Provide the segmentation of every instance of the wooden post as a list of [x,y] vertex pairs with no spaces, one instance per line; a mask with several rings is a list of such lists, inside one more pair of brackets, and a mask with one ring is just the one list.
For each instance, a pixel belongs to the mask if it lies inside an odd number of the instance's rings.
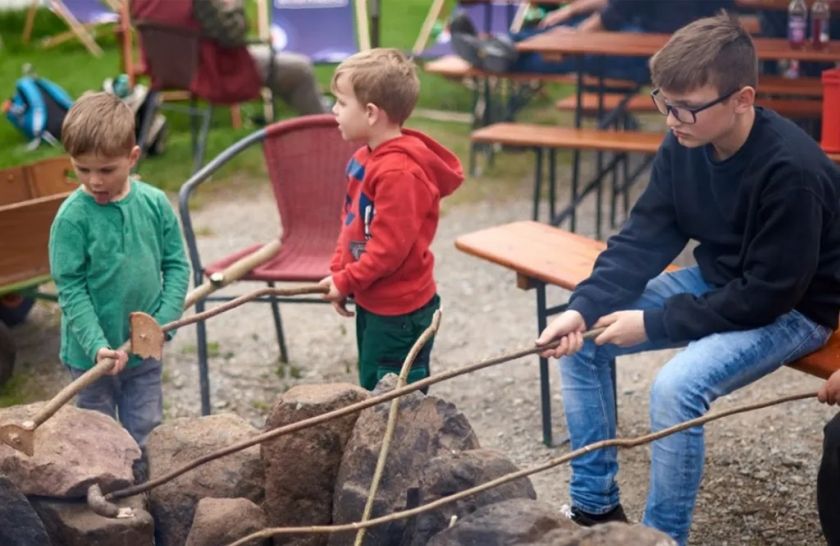
[[357,34],[359,42],[359,49],[363,51],[370,49],[370,36],[368,15],[367,6],[367,0],[355,0]]
[[28,11],[22,36],[22,40],[24,44],[28,44],[34,24],[34,20],[37,10],[39,4],[39,0],[32,0]]
[[416,41],[412,49],[413,55],[419,55],[425,48],[428,42],[433,27],[435,22],[439,17],[444,5],[444,0],[434,0],[428,12]]

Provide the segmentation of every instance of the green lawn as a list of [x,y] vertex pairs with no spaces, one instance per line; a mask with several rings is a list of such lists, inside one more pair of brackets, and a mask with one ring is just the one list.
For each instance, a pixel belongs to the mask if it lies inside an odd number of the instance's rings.
[[[4,99],[12,94],[16,80],[25,64],[31,64],[39,75],[55,81],[75,97],[87,90],[100,88],[104,79],[120,72],[119,52],[115,38],[106,31],[100,34],[98,41],[105,51],[104,57],[95,58],[75,40],[47,51],[39,46],[41,38],[66,30],[64,23],[47,10],[40,10],[36,17],[32,41],[27,45],[22,44],[21,33],[25,16],[25,11],[0,11],[0,36],[3,46],[0,54],[0,96]],[[191,155],[188,119],[182,113],[166,112],[170,127],[167,152],[161,157],[148,159],[141,165],[140,174],[153,183],[168,190],[176,190],[191,172]],[[382,8],[382,45],[410,49],[417,35],[431,0],[384,0]],[[423,108],[467,111],[470,101],[470,93],[457,83],[423,75],[423,91],[419,106]],[[14,165],[61,153],[61,150],[42,145],[37,151],[27,151],[24,137],[4,118],[0,123],[0,167]],[[216,111],[208,143],[207,158],[211,158],[233,142],[257,128],[254,124],[247,121],[239,131],[231,128],[227,109],[220,108]],[[260,153],[256,150],[234,163],[220,177],[235,171],[246,178],[262,173]],[[326,92],[334,66],[324,65],[316,67],[318,80]],[[256,103],[243,106],[244,118],[259,111],[260,106]],[[279,118],[292,117],[292,112],[281,104]],[[466,135],[467,127],[458,129],[458,139]]]

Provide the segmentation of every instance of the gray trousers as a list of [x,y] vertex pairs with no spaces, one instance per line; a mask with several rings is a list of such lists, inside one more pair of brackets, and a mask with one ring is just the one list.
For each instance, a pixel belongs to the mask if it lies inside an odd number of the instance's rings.
[[[254,60],[263,82],[275,95],[280,97],[300,115],[321,113],[325,112],[315,79],[312,64],[307,56],[299,54],[286,52],[274,52],[273,59],[268,45],[249,45],[248,50]],[[273,60],[273,74],[272,81],[268,83],[269,64]]]

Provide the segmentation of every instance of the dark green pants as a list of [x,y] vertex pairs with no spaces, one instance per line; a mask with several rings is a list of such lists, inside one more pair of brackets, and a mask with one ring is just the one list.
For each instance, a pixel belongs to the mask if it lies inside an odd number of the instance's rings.
[[[383,376],[389,373],[399,374],[405,359],[411,348],[422,333],[430,325],[434,312],[440,307],[440,298],[436,294],[427,304],[415,311],[404,315],[392,316],[377,315],[356,305],[356,331],[359,361],[358,360],[360,385],[371,391]],[[429,376],[429,363],[434,337],[420,351],[412,366],[408,376],[408,384]]]

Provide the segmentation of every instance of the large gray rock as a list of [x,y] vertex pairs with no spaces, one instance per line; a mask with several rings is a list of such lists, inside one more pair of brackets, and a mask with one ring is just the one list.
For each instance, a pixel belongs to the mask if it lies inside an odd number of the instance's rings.
[[[81,497],[85,495],[89,486],[96,483],[106,492],[125,487],[133,483],[132,463],[141,456],[140,448],[119,423],[101,413],[66,405],[35,431],[34,455],[30,457],[0,442],[0,474],[5,474],[23,494],[56,497]],[[33,416],[43,403],[39,403],[0,409],[0,424],[19,424]]]
[[[151,507],[156,523],[157,546],[182,546],[186,540],[194,517],[195,507],[199,500],[205,497],[226,498],[246,498],[258,504],[263,500],[263,471],[258,445],[245,449],[207,463],[189,471],[175,479],[151,490]],[[218,414],[199,418],[182,418],[169,421],[158,427],[150,434],[146,447],[149,464],[150,481],[200,457],[254,436],[259,432],[241,418],[232,414]]]
[[[398,421],[372,512],[372,518],[406,508],[407,492],[416,488],[420,472],[430,459],[444,453],[479,448],[479,443],[465,416],[452,404],[433,396],[425,396],[417,391],[401,398]],[[333,523],[346,523],[360,520],[367,497],[385,430],[390,402],[366,409],[359,415],[351,437],[346,446],[336,483],[333,511]],[[365,546],[392,544],[401,540],[406,523],[403,519],[392,523],[372,528],[368,531],[364,542]],[[334,546],[353,543],[354,533],[330,534],[329,545]],[[395,382],[395,376],[391,375],[382,380],[377,388],[390,390]]]
[[[265,470],[265,499],[263,507],[271,526],[292,526],[328,524],[332,521],[332,504],[336,478],[344,449],[359,413],[354,413],[295,433],[278,437],[261,445],[261,454]],[[267,420],[265,429],[272,429],[335,410],[366,399],[370,395],[365,389],[349,384],[297,385],[279,397]],[[274,544],[287,544],[292,542],[297,546],[327,544],[327,535],[309,535],[294,537],[275,537]]]
[[38,545],[49,546],[51,543],[44,526],[37,514],[25,496],[18,491],[10,480],[4,476],[0,476],[0,544],[7,546],[31,546]]
[[[418,489],[419,504],[424,505],[442,498],[477,486],[518,470],[516,466],[499,451],[487,449],[472,450],[445,454],[434,458],[423,468],[419,478]],[[403,546],[425,546],[431,537],[447,527],[452,517],[463,518],[482,506],[516,498],[529,499],[536,499],[536,492],[528,478],[520,478],[417,516],[411,519],[402,542]]]
[[154,546],[154,523],[151,516],[146,510],[145,496],[139,495],[126,499],[120,500],[117,505],[133,507],[134,517],[124,519],[108,518],[97,515],[89,508],[84,500],[53,500],[41,498],[31,500],[33,506],[44,523],[53,546]]
[[675,541],[660,531],[638,524],[629,525],[617,522],[612,522],[588,528],[579,528],[573,532],[563,529],[556,529],[550,532],[537,541],[529,544],[529,546],[621,546],[625,545],[642,546],[676,546]]
[[[258,506],[249,500],[244,498],[230,499],[204,498],[197,505],[191,530],[184,546],[219,546],[229,544],[254,532],[264,529],[267,525],[266,516]],[[270,544],[270,539],[249,542],[249,546],[266,546]]]
[[[538,544],[559,544],[556,542],[539,542],[542,538],[554,530],[560,537],[565,529],[570,534],[579,530],[578,526],[546,505],[530,499],[514,499],[480,507],[471,514],[457,521],[455,525],[437,534],[428,542],[428,546],[508,546]],[[634,543],[615,543],[619,545]]]

